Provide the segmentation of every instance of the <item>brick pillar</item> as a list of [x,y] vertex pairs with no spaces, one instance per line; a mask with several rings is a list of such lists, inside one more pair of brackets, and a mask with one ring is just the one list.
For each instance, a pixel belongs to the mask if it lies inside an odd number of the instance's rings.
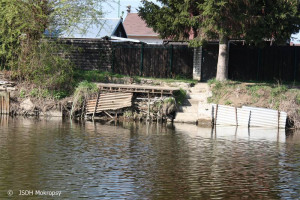
[[196,80],[200,81],[201,79],[201,73],[202,57],[202,46],[200,47],[194,48],[193,65],[193,79]]

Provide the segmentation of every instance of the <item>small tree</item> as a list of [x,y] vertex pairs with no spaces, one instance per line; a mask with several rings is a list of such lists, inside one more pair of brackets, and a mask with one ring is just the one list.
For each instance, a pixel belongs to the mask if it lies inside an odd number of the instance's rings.
[[89,26],[99,22],[103,14],[101,4],[105,0],[0,0],[0,69],[7,69],[12,71],[14,78],[31,81],[37,83],[43,83],[41,85],[50,89],[58,89],[65,88],[66,85],[70,85],[70,80],[72,77],[72,68],[68,60],[57,54],[56,50],[63,54],[64,49],[62,45],[52,43],[46,40],[42,40],[46,29],[55,31],[59,29],[71,34],[74,28],[83,32]]
[[233,39],[242,40],[257,45],[262,43],[269,39],[274,43],[280,43],[285,42],[290,38],[291,34],[299,30],[299,22],[298,0],[257,0],[253,1],[249,0],[234,1],[230,0],[174,0],[158,0],[162,5],[161,7],[151,2],[144,0],[143,7],[139,7],[139,15],[145,20],[147,24],[160,34],[161,38],[172,38],[176,40],[181,39],[190,39],[190,45],[195,47],[202,45],[204,41],[215,40],[219,40],[219,53],[216,79],[222,81],[226,80],[228,76],[229,40]]
[[72,34],[74,28],[81,30],[83,32],[89,26],[93,24],[99,24],[103,13],[101,5],[105,0],[63,0],[65,1],[57,0],[0,0],[0,59],[2,62],[2,68],[7,67],[12,70],[16,70],[19,61],[24,62],[33,49],[42,37],[46,29],[53,30],[57,30],[58,29]]

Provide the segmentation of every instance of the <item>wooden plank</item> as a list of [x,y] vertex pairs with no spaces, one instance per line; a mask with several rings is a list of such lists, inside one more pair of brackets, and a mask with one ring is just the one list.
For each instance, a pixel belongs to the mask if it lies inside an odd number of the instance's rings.
[[178,91],[179,89],[180,88],[168,87],[148,86],[134,85],[114,84],[110,84],[98,83],[97,85],[104,90],[113,90],[111,89],[121,90],[121,91],[125,89],[125,90],[136,91],[146,91],[150,90],[150,92],[155,93],[167,92],[169,93],[174,91]]

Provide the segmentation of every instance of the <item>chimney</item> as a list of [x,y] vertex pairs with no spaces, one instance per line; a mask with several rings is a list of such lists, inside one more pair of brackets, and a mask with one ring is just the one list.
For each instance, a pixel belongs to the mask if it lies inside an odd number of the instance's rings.
[[127,8],[127,13],[130,13],[131,11],[131,5],[128,5]]

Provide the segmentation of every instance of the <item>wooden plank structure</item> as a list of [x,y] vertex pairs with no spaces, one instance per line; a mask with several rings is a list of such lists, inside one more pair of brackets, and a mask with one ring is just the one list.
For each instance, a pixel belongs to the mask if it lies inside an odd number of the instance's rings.
[[10,93],[6,92],[0,92],[0,114],[9,114],[10,110]]
[[99,89],[97,96],[88,100],[86,104],[86,115],[93,115],[93,118],[96,113],[106,112],[105,113],[110,116],[106,111],[111,110],[116,110],[132,106],[132,101],[133,93],[142,93],[147,94],[149,99],[149,94],[172,95],[174,92],[179,90],[178,88],[166,87],[148,86],[134,85],[114,84],[110,84],[98,83],[97,85]]
[[122,109],[120,108],[130,107],[132,104],[132,99],[133,93],[114,92],[110,93],[100,93],[100,91],[96,98],[89,99],[87,102],[86,107],[86,114],[89,115],[95,115],[95,113],[99,113],[104,111]]
[[15,87],[15,83],[14,82],[4,81],[0,80],[0,91],[10,91],[15,90],[14,85]]
[[149,94],[147,93],[154,94],[165,94],[172,95],[173,93],[174,92],[179,90],[178,88],[170,87],[164,87],[150,86],[132,85],[117,84],[113,84],[97,83],[98,86],[101,91],[120,92],[142,93]]

